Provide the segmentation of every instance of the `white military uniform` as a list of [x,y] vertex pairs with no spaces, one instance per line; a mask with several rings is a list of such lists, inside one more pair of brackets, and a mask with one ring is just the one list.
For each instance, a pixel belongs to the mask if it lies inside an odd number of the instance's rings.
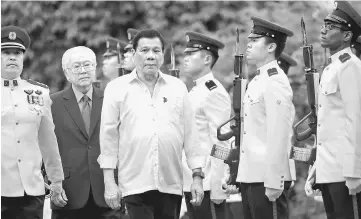
[[56,138],[54,131],[54,126],[50,107],[51,103],[49,95],[49,91],[46,86],[34,81],[28,81],[17,78],[14,80],[9,80],[1,79],[1,143],[1,196],[8,197],[15,197],[24,196],[24,191],[29,195],[34,196],[45,195],[44,181],[41,171],[42,158],[43,159],[49,180],[53,182],[60,181],[64,179],[63,171]]
[[320,82],[318,100],[318,116],[317,139],[316,174],[316,183],[328,183],[345,181],[345,177],[361,178],[361,62],[352,52],[350,48],[346,48],[331,56],[332,61],[324,70]]
[[251,183],[264,182],[264,186],[269,188],[280,189],[284,189],[284,181],[288,181],[295,180],[295,170],[294,161],[289,159],[289,155],[291,144],[292,128],[295,112],[292,101],[293,97],[293,93],[288,79],[284,72],[278,65],[276,59],[263,66],[259,70],[259,75],[255,76],[249,84],[243,101],[244,111],[244,128],[243,139],[241,145],[241,149],[237,180],[238,182]]
[[[196,122],[199,133],[200,141],[202,148],[206,148],[208,155],[210,155],[213,145],[216,144],[230,149],[230,141],[219,141],[216,136],[217,128],[218,126],[230,118],[231,112],[231,103],[230,96],[219,81],[215,79],[212,73],[208,73],[208,74],[196,80],[195,85],[189,93],[189,97],[195,112]],[[210,198],[213,200],[220,200],[225,199],[229,196],[221,189],[221,181],[224,176],[224,172],[226,165],[222,160],[209,156],[208,156],[206,165],[203,170],[205,177],[203,181],[203,187],[204,191],[210,191]],[[192,176],[192,172],[189,168],[186,162],[185,156],[183,151],[183,170],[184,186],[183,190],[186,192],[190,192],[190,188],[193,181]],[[230,129],[222,128],[222,132],[226,132]]]

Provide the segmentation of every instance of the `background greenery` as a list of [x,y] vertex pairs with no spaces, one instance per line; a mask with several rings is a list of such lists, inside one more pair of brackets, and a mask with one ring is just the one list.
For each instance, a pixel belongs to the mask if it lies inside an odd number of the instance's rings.
[[[233,61],[236,27],[240,28],[241,50],[246,47],[247,37],[252,26],[250,15],[258,16],[285,26],[294,32],[295,36],[289,39],[285,51],[289,54],[298,62],[298,66],[291,68],[289,72],[289,77],[294,93],[294,102],[297,114],[294,121],[298,121],[308,112],[305,80],[304,75],[302,53],[300,47],[302,43],[300,27],[300,19],[304,16],[308,37],[308,42],[314,46],[314,55],[316,68],[321,70],[327,55],[320,46],[318,38],[323,19],[333,9],[333,1],[189,1],[144,1],[140,2],[132,1],[21,1],[17,2],[9,1],[1,1],[1,25],[19,25],[28,31],[32,40],[31,46],[26,55],[23,78],[30,78],[47,84],[53,92],[61,90],[68,85],[61,68],[61,56],[70,47],[82,45],[90,47],[97,55],[97,77],[102,78],[101,67],[102,55],[105,51],[105,39],[109,36],[116,37],[127,42],[126,29],[131,28],[143,29],[148,28],[154,28],[159,30],[168,42],[174,44],[177,58],[177,67],[182,71],[182,56],[185,45],[185,31],[197,31],[220,40],[227,45],[220,53],[220,58],[213,69],[216,76],[229,91],[231,87],[233,78]],[[292,218],[324,218],[323,204],[306,197],[303,190],[304,182],[307,172],[307,166],[297,162],[297,182],[291,193],[291,210]],[[361,2],[352,2],[357,11],[361,11]],[[255,66],[247,66],[247,72],[254,72]],[[188,86],[191,82],[189,78],[181,77]],[[301,146],[305,143],[301,142]]]

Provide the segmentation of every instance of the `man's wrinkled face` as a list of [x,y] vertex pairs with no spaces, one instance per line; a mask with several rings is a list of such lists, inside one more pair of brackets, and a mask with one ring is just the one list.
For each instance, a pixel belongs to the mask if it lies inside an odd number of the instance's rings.
[[333,22],[326,21],[324,25],[322,27],[320,33],[320,38],[321,46],[324,48],[328,48],[332,49],[334,48],[338,48],[343,44],[344,40],[344,32],[340,29],[342,28],[341,25],[333,23]]
[[269,45],[267,44],[266,43],[266,38],[264,37],[261,37],[257,38],[250,38],[248,44],[247,43],[246,57],[248,62],[252,64],[258,63],[261,62],[266,59],[266,58],[268,54],[268,49]]
[[157,38],[141,38],[138,42],[138,46],[136,50],[134,55],[134,59],[137,71],[139,73],[143,74],[146,79],[149,78],[157,77],[158,72],[160,68],[164,61],[164,58],[162,48],[162,44],[160,39],[156,37]]
[[[112,55],[114,56],[105,56],[103,60],[103,67],[102,65],[103,75],[106,77],[110,78],[114,75],[117,75],[118,73],[118,59],[117,55]],[[120,64],[122,64],[121,62]]]
[[67,66],[66,72],[66,76],[69,82],[71,82],[74,86],[79,87],[87,87],[91,85],[95,79],[96,63],[90,55],[82,51],[83,52],[77,52],[71,55],[70,60],[70,61]]
[[204,68],[205,66],[205,54],[200,50],[196,50],[198,51],[188,51],[184,52],[184,72],[186,75],[191,77],[196,75],[200,73]]
[[133,58],[133,53],[134,53],[133,49],[128,49],[124,54],[124,60],[123,67],[125,70],[132,71],[135,69],[135,64]]
[[24,55],[24,51],[22,49],[16,48],[6,48],[1,50],[1,77],[5,79],[11,80],[16,78],[20,76],[22,72],[23,68]]

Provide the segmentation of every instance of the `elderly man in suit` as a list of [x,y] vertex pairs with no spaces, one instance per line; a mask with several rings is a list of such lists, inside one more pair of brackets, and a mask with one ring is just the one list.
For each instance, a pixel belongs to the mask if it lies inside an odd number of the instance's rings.
[[52,103],[52,111],[56,134],[63,166],[65,179],[63,183],[68,202],[66,206],[62,208],[58,208],[52,204],[52,219],[65,218],[120,218],[120,214],[118,209],[114,210],[108,207],[104,199],[104,185],[103,174],[97,161],[100,152],[99,137],[100,118],[103,98],[103,92],[91,85],[95,77],[96,59],[95,54],[90,48],[79,46],[70,49],[65,52],[62,59],[62,67],[67,79],[71,84],[69,88],[51,95]]

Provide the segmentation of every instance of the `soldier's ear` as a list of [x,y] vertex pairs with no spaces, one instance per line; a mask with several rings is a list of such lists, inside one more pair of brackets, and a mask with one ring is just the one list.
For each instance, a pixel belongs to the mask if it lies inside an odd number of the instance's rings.
[[268,52],[274,52],[276,50],[277,44],[275,43],[270,43],[268,46]]
[[344,31],[344,40],[345,42],[350,41],[351,41],[351,40],[353,36],[353,35],[352,31]]

